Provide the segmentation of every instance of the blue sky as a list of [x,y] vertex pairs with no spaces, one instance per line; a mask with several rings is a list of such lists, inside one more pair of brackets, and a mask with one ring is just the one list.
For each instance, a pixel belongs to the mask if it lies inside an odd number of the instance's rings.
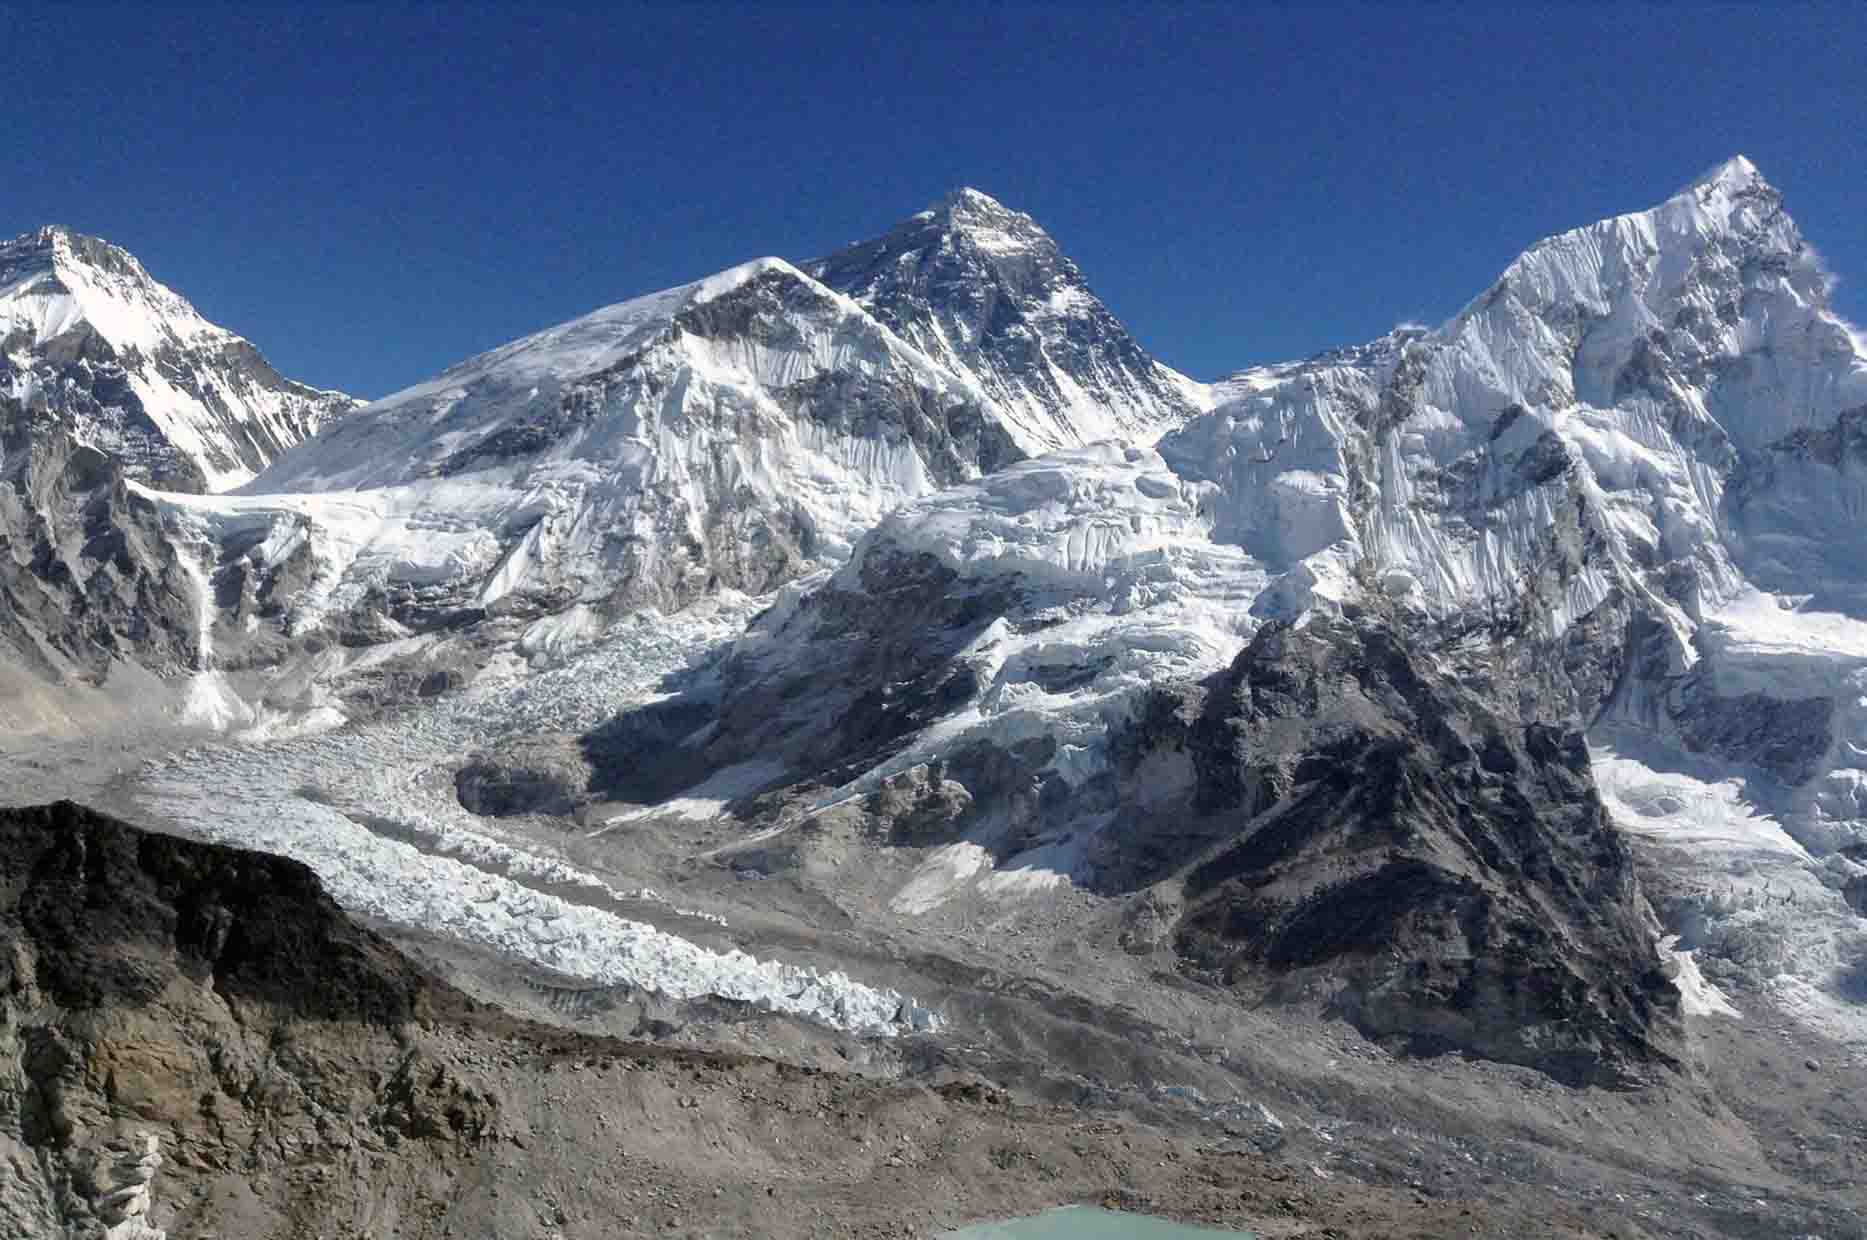
[[0,234],[58,221],[120,242],[214,319],[252,338],[286,374],[373,397],[418,380],[471,353],[608,303],[770,253],[801,259],[878,232],[957,185],[970,183],[1035,216],[1082,266],[1092,285],[1157,356],[1199,377],[1373,337],[1398,321],[1444,319],[1538,237],[1658,201],[1711,165],[1741,150],[1756,161],[1839,276],[1842,312],[1867,321],[1867,6],[1250,6],[516,7],[38,6],[0,3],[9,115],[0,167]]

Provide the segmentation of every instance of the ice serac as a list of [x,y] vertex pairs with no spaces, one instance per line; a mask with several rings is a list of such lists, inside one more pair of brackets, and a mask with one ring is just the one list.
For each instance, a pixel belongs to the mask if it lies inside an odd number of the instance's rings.
[[119,460],[131,478],[176,490],[223,490],[247,480],[282,452],[360,403],[341,393],[317,390],[280,376],[248,341],[204,320],[184,298],[154,279],[130,253],[107,242],[53,226],[0,243],[0,395],[19,403],[30,416],[59,425],[77,441]]
[[[894,905],[909,915],[1063,880],[1131,894],[1136,947],[1255,986],[1266,969],[1323,968],[1370,1029],[1536,1064],[1571,1079],[1667,1060],[1672,1004],[1611,979],[1647,977],[1658,959],[1700,1012],[1771,999],[1830,1033],[1867,1039],[1867,925],[1856,907],[1867,871],[1867,556],[1860,538],[1867,346],[1829,307],[1830,278],[1759,171],[1738,157],[1656,206],[1538,242],[1452,320],[1215,384],[1215,405],[1144,451],[1082,450],[1045,456],[897,509],[827,583],[782,599],[743,639],[720,684],[716,728],[671,748],[663,770],[701,776],[742,748],[784,760],[811,814],[860,806],[889,841],[932,850]],[[1329,961],[1272,959],[1264,943],[1222,946],[1210,928],[1251,922],[1276,940],[1305,919],[1367,903],[1317,858],[1369,847],[1444,916],[1390,909]],[[1377,977],[1356,962],[1391,949],[1453,963],[1515,941],[1517,973]],[[1610,855],[1601,808],[1637,842],[1642,890]],[[1387,747],[1429,718],[1457,761]],[[1240,674],[1280,687],[1253,709],[1221,708]],[[1514,930],[1540,918],[1573,931],[1534,950]],[[1265,737],[1282,737],[1289,763],[1269,774],[1252,768]],[[1474,998],[1475,1024],[1433,1012],[1441,992]],[[1212,864],[1257,848],[1262,860],[1209,883]],[[1559,1053],[1541,1025],[1594,1030]],[[1669,936],[1663,951],[1641,925],[1649,899]],[[1560,1012],[1518,1002],[1551,983]]]
[[1206,388],[1151,358],[1089,288],[1080,270],[1034,220],[973,189],[962,188],[883,235],[805,265],[813,276],[854,299],[928,356],[975,381],[1001,411],[1020,448],[1033,453],[1107,439],[1146,443],[1209,405]]

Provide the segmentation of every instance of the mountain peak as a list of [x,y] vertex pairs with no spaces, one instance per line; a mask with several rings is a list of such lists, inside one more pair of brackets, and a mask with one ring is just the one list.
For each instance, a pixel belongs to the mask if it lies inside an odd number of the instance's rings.
[[1758,188],[1767,189],[1771,188],[1754,163],[1744,155],[1737,154],[1711,168],[1687,186],[1682,194],[1701,193],[1707,190],[1736,193]]
[[1111,438],[1148,439],[1207,405],[1206,390],[1155,362],[1092,293],[1080,271],[1035,219],[965,185],[877,237],[806,264],[808,273],[837,293],[850,297],[928,357],[977,383],[1005,412],[1011,432],[1023,451],[1034,453]]
[[989,195],[970,187],[960,187],[950,192],[932,207],[914,217],[904,227],[917,231],[930,225],[943,232],[965,237],[987,254],[1002,255],[1028,251],[1057,252],[1056,243],[1032,216],[1007,207]]
[[85,234],[63,225],[51,224],[0,243],[0,273],[32,264],[49,262],[53,267],[65,267],[75,263],[101,271],[147,283],[155,283],[139,261],[128,251],[104,239]]
[[978,214],[1016,214],[996,199],[980,190],[969,186],[961,186],[952,190],[941,199],[934,209],[938,213],[949,215]]
[[158,281],[124,248],[64,226],[47,225],[0,243],[0,398],[54,414],[74,438],[122,462],[132,478],[168,487],[222,489],[245,480],[280,452],[311,434],[324,419],[356,405],[347,395],[308,388],[279,376],[247,341],[205,320],[184,297]]

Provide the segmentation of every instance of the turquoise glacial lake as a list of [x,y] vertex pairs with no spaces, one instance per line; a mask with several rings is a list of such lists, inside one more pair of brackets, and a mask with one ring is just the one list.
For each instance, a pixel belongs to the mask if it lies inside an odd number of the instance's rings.
[[1090,1207],[1070,1206],[1023,1218],[979,1224],[944,1234],[943,1240],[1250,1240],[1252,1233],[1204,1228],[1131,1213],[1108,1211]]

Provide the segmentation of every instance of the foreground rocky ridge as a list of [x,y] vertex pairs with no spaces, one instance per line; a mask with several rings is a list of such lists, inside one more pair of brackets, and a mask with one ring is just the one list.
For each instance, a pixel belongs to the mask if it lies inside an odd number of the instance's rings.
[[[1598,1235],[1594,1207],[1320,1180],[1272,1153],[1292,1138],[1267,1110],[1250,1140],[1191,1130],[1167,1115],[1055,1107],[949,1071],[897,1083],[790,1067],[769,1060],[581,1036],[517,1021],[475,1004],[339,914],[308,872],[289,861],[143,833],[70,804],[0,812],[0,934],[5,946],[0,1025],[0,1221],[20,1240],[97,1236],[126,1240],[207,1236],[550,1234],[919,1235],[974,1217],[1084,1199],[1257,1228],[1265,1235],[1436,1235],[1476,1225],[1488,1234]],[[1364,1163],[1377,1182],[1392,1174],[1373,1156]]]

